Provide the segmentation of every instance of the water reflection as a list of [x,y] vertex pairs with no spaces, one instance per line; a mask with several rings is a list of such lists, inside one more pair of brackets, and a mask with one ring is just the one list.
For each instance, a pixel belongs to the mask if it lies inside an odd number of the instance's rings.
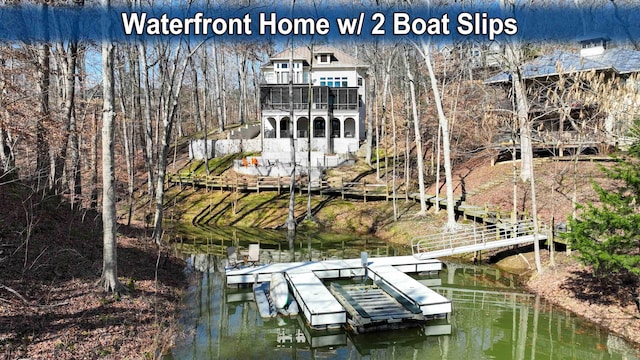
[[189,289],[181,322],[185,334],[178,342],[172,353],[173,359],[422,359],[426,358],[447,359],[621,359],[629,360],[638,359],[638,354],[623,341],[612,335],[542,301],[537,297],[519,290],[516,276],[488,267],[471,266],[451,263],[438,276],[426,275],[415,277],[454,301],[454,311],[450,319],[431,322],[426,327],[384,332],[354,335],[341,330],[329,332],[313,331],[306,327],[302,317],[269,319],[261,319],[249,289],[231,289],[224,286],[224,274],[220,272],[220,258],[214,255],[191,255],[189,263],[195,271],[196,284]]
[[[366,251],[372,256],[388,256],[407,255],[411,253],[409,247],[394,247],[379,239],[363,236],[355,238],[351,235],[340,235],[319,232],[307,233],[297,233],[293,248],[286,242],[286,232],[276,230],[232,227],[218,228],[198,226],[188,228],[196,236],[189,239],[178,237],[175,247],[179,251],[185,254],[206,254],[220,256],[226,256],[226,248],[232,246],[238,249],[246,249],[250,243],[259,243],[261,248],[260,259],[262,263],[306,261],[330,259],[359,258],[361,251]],[[198,230],[202,232],[205,228],[207,232],[199,236]]]

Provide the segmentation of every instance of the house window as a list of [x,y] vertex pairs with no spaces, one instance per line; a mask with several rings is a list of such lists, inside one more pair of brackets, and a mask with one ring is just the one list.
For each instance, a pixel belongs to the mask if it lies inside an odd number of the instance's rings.
[[287,69],[288,67],[288,63],[282,63],[281,66],[282,69]]
[[280,120],[280,138],[288,138],[291,136],[290,129],[290,121],[289,117],[286,117]]
[[324,87],[325,88],[322,87],[318,88],[314,88],[313,91],[313,98],[314,108],[317,109],[327,109],[328,105],[328,99],[329,93],[328,88]]
[[313,124],[313,137],[316,138],[324,138],[325,136],[325,120],[322,118],[315,118]]
[[355,124],[355,120],[352,118],[346,118],[344,124],[344,137],[347,138],[354,138],[355,136],[355,131],[356,129]]
[[330,63],[331,55],[327,54],[322,54],[318,56],[317,55],[318,63],[322,64],[326,64]]
[[358,81],[357,82],[358,86],[362,86],[363,84],[363,79],[360,77],[358,77]]
[[267,118],[267,120],[264,124],[264,137],[267,138],[276,138],[276,120],[273,118]]
[[297,129],[298,133],[297,134],[297,138],[307,138],[309,134],[308,132],[309,122],[307,118],[306,117],[302,117],[297,120]]
[[334,138],[339,138],[340,136],[340,126],[341,128],[340,120],[335,118],[331,120],[331,137]]

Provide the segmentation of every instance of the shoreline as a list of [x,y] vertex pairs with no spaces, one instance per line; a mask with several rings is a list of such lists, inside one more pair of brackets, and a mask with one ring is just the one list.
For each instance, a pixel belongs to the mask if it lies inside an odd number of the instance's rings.
[[628,291],[620,290],[615,279],[609,278],[607,282],[592,276],[589,268],[578,263],[573,257],[562,254],[554,269],[546,265],[544,272],[540,275],[533,273],[524,284],[527,290],[558,307],[569,311],[577,316],[593,323],[627,341],[637,352],[636,356],[640,357],[640,315]]
[[[153,244],[137,238],[125,237],[118,239],[119,279],[130,290],[117,298],[103,291],[97,284],[100,274],[100,261],[96,262],[83,269],[79,275],[56,280],[37,279],[5,280],[1,284],[10,288],[25,299],[18,298],[3,290],[0,294],[0,359],[28,358],[85,359],[107,358],[114,359],[157,359],[172,347],[176,334],[184,291],[188,285],[184,272],[184,262],[165,250],[160,256],[159,267],[155,269],[158,253],[157,247]],[[84,265],[79,258],[75,266]]]
[[533,265],[534,261],[534,252],[524,252],[517,255],[511,255],[492,265],[506,271],[521,272],[522,283],[523,289],[535,295],[540,296],[543,300],[569,312],[623,339],[637,351],[636,357],[640,357],[640,316],[632,300],[629,292],[622,290],[614,277],[610,277],[607,283],[593,276],[589,268],[579,263],[573,254],[556,251],[554,255],[555,266],[551,266],[549,251],[545,249],[540,251],[544,272],[538,275]]

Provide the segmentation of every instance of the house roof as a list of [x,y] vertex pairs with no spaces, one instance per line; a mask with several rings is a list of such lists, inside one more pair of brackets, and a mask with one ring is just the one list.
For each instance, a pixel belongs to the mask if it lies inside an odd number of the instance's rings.
[[[561,72],[565,73],[569,72],[579,72],[595,70],[610,70],[620,74],[626,74],[634,72],[640,72],[640,51],[620,48],[607,49],[603,54],[584,57],[576,53],[572,53],[563,51],[556,51],[550,54],[542,56],[524,64],[521,68],[521,72],[524,79],[532,79],[557,75]],[[498,83],[509,82],[511,76],[509,72],[502,72],[484,81],[487,84],[494,84]]]
[[[367,68],[368,66],[359,60],[351,56],[340,50],[324,45],[317,45],[312,48],[315,55],[322,54],[332,54],[333,57],[331,63],[327,64],[320,64],[316,62],[313,63],[314,68],[329,67],[346,67],[351,68],[355,67],[362,68]],[[302,60],[308,62],[310,58],[310,49],[307,47],[297,47],[293,49],[293,59],[298,61]],[[269,61],[262,67],[267,67],[272,65],[274,60],[291,60],[291,49],[286,49],[270,57]]]

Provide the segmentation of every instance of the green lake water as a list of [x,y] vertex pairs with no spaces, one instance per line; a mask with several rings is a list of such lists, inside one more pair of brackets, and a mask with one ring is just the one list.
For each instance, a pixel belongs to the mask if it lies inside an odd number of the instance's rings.
[[[183,250],[198,248],[202,253],[187,255],[193,282],[186,294],[180,322],[183,332],[168,358],[177,359],[456,359],[619,359],[630,360],[640,358],[639,352],[614,335],[549,304],[519,288],[517,276],[486,266],[475,266],[445,261],[445,269],[438,274],[415,275],[417,279],[453,301],[453,312],[449,318],[428,322],[424,327],[356,335],[342,330],[330,331],[312,331],[305,324],[304,317],[265,319],[261,318],[250,289],[226,288],[222,262],[225,257],[215,253],[226,246],[212,241],[208,244],[192,245],[183,244]],[[296,240],[295,251],[287,250],[288,246],[272,243],[262,244],[261,259],[269,261],[312,260],[330,258],[358,258],[361,251],[366,251],[372,256],[406,255],[409,249],[395,248],[371,239],[331,239],[315,237]]]

